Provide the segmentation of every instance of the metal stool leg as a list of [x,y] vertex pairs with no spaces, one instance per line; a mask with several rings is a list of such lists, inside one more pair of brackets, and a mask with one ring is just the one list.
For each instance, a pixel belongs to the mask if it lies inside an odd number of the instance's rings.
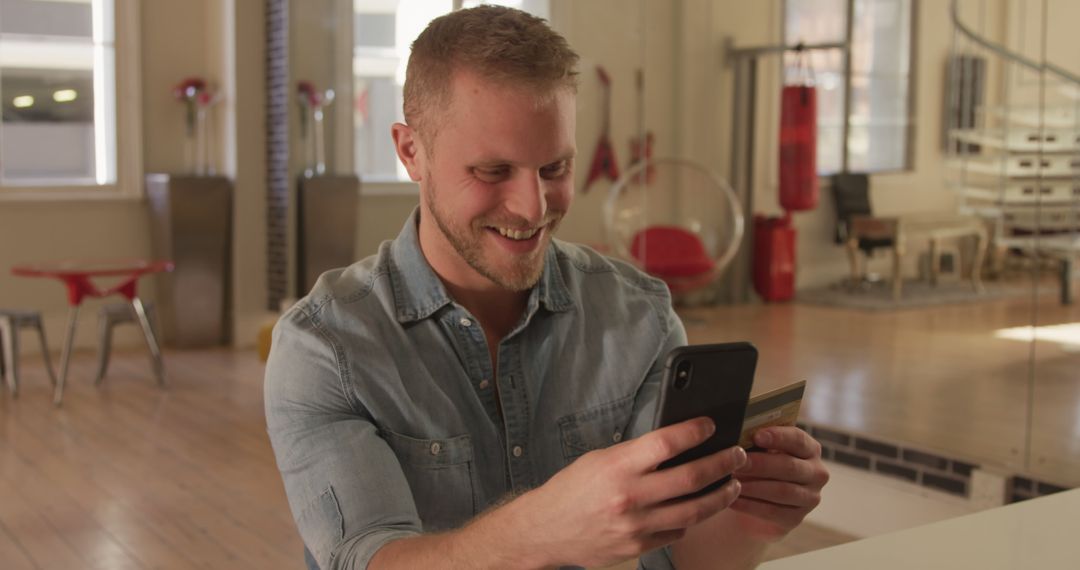
[[61,365],[61,372],[54,393],[54,405],[59,406],[62,402],[63,392],[67,376],[69,363],[73,345],[78,315],[80,306],[76,305],[69,310],[69,318],[66,336],[62,354]]
[[100,316],[99,333],[98,368],[94,383],[96,387],[101,385],[108,368],[111,352],[111,340],[113,323],[108,316],[106,312]]
[[137,296],[132,299],[132,305],[135,310],[139,323],[142,329],[150,352],[152,357],[154,369],[158,380],[159,385],[164,386],[165,382],[165,373],[163,360],[157,340],[148,319],[145,308],[142,302]]
[[18,396],[17,361],[17,341],[15,338],[15,327],[13,321],[7,317],[0,317],[0,343],[2,343],[2,350],[5,372],[4,376],[10,392],[11,392],[14,398]]
[[42,322],[39,318],[35,324],[38,334],[45,366],[50,379],[51,385],[55,388],[57,381],[51,362],[51,357],[47,345],[44,327]]

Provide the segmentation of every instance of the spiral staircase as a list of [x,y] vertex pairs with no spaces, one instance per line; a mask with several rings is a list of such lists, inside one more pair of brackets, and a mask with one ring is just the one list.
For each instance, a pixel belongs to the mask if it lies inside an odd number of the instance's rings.
[[[1080,255],[1080,75],[1050,61],[1064,54],[1047,54],[1045,39],[1047,15],[1042,18],[1041,57],[1033,58],[992,40],[965,23],[960,15],[959,0],[952,0],[951,13],[955,33],[948,77],[947,178],[949,187],[957,194],[960,212],[984,218],[992,228],[992,243],[1001,258],[1007,251],[1055,261],[1059,270],[1062,303],[1071,303],[1076,258]],[[997,75],[992,85],[988,78]]]

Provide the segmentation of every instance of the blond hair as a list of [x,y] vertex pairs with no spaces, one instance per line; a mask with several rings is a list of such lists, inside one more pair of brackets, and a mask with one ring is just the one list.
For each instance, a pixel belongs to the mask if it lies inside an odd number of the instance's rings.
[[406,122],[424,136],[434,138],[437,127],[435,118],[451,103],[452,77],[455,72],[465,70],[475,72],[485,79],[530,89],[543,96],[563,87],[576,90],[576,65],[579,58],[562,36],[550,28],[544,20],[519,10],[498,6],[482,5],[474,8],[456,11],[433,20],[413,43],[407,67],[404,88],[404,113]]

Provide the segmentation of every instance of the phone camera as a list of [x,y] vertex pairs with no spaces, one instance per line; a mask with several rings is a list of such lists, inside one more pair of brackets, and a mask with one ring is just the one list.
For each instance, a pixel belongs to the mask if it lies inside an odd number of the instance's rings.
[[692,363],[686,361],[682,361],[676,366],[674,382],[673,385],[676,390],[684,390],[689,386],[692,373]]

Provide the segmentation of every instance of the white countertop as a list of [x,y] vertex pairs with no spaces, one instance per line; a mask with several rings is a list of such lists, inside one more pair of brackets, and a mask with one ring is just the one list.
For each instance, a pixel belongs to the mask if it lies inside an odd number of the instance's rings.
[[760,566],[761,570],[873,569],[878,570],[975,569],[981,570],[1080,569],[1080,489],[1073,490],[909,529],[769,562]]

